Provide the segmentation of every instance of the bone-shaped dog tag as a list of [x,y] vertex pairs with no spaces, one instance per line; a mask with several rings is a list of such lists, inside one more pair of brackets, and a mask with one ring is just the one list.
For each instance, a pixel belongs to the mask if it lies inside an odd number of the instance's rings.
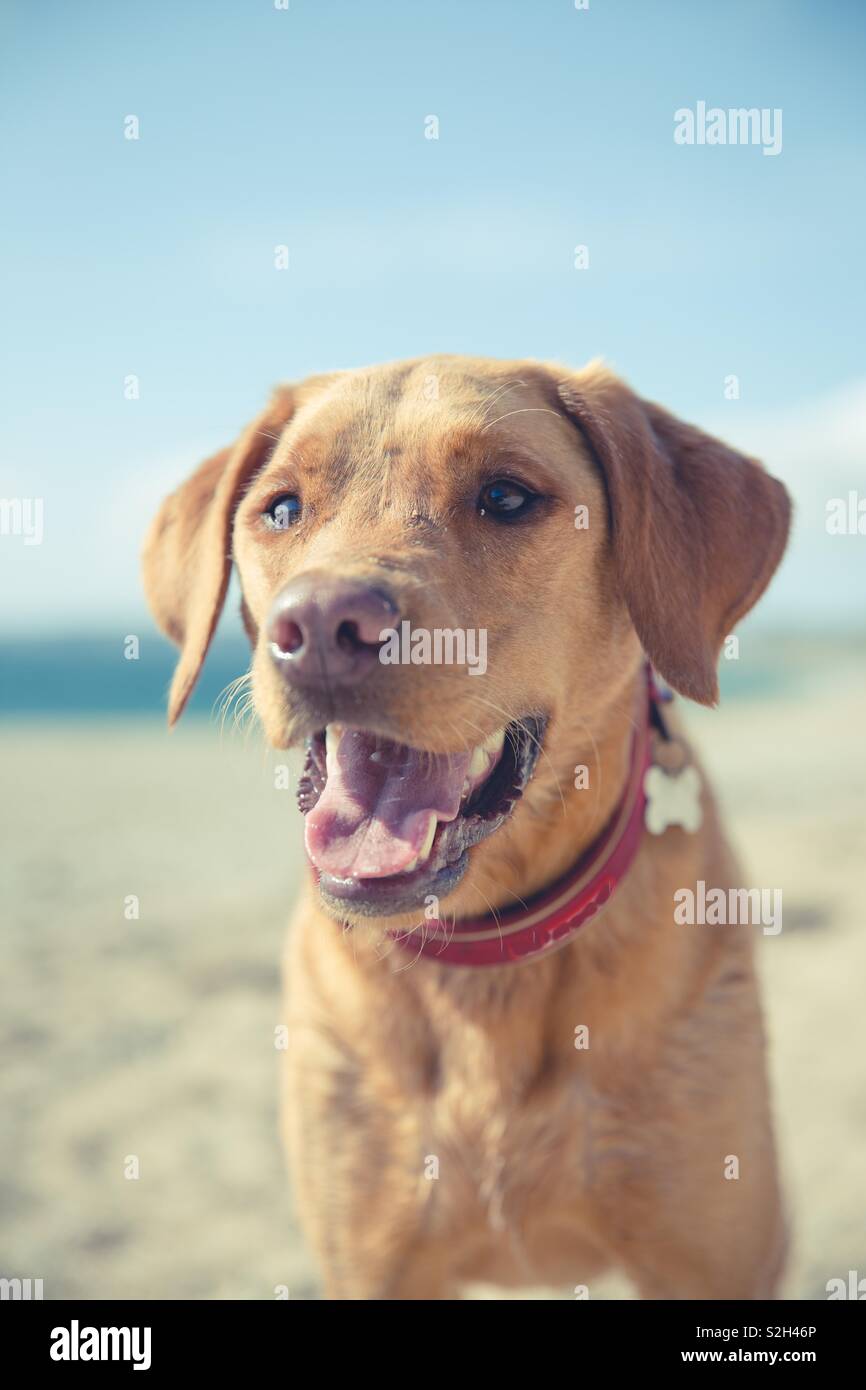
[[702,812],[700,802],[701,778],[695,767],[689,765],[677,774],[668,773],[661,766],[653,765],[646,772],[643,785],[647,800],[645,810],[645,825],[650,834],[661,835],[669,825],[680,825],[689,833],[695,833],[702,823]]

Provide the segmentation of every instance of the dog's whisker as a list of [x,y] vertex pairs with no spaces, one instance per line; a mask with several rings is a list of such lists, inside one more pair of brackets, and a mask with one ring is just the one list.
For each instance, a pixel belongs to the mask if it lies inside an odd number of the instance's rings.
[[485,424],[481,431],[482,434],[488,429],[499,423],[503,420],[515,415],[525,413],[548,413],[558,420],[562,417],[554,410],[547,407],[523,407],[506,413],[495,420]]
[[405,964],[400,966],[396,969],[395,973],[403,973],[414,966],[422,958],[427,939],[426,923],[419,923],[420,932],[418,949],[416,954],[406,960]]
[[490,900],[477,884],[470,885],[475,892],[479,895],[491,914],[495,922],[501,947],[503,940],[499,911],[492,904]]
[[218,712],[219,720],[219,736],[222,743],[229,712],[233,713],[233,722],[237,728],[238,710],[244,702],[252,699],[252,693],[249,688],[252,678],[252,673],[248,671],[237,677],[227,684],[217,697],[212,708],[212,715]]
[[495,404],[508,391],[524,384],[520,379],[508,379],[502,383],[473,409],[469,418],[469,426],[482,424]]

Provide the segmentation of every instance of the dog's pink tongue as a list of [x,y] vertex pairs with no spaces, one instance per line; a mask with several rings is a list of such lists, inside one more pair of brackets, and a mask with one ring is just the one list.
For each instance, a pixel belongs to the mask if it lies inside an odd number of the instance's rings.
[[346,729],[337,742],[329,729],[326,785],[316,805],[307,813],[305,831],[306,849],[314,865],[321,871],[338,878],[382,878],[405,870],[422,851],[429,852],[430,835],[437,821],[450,821],[456,817],[472,754],[435,755],[383,740],[362,731]]

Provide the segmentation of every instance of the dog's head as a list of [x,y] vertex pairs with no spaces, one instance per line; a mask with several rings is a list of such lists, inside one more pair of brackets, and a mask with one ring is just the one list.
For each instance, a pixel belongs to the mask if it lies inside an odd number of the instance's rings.
[[269,739],[277,748],[305,743],[308,755],[301,790],[308,848],[326,905],[342,918],[403,914],[453,893],[468,868],[481,864],[531,778],[541,750],[545,762],[520,811],[539,810],[571,782],[579,730],[598,731],[609,708],[628,697],[644,653],[676,691],[707,705],[717,698],[716,664],[723,639],[760,596],[783,554],[790,519],[786,490],[756,463],[640,398],[599,365],[574,373],[532,362],[438,357],[313,378],[281,389],[235,444],[209,460],[161,507],[144,549],[145,585],[157,621],[182,649],[168,704],[170,723],[178,718],[194,686],[217,622],[234,560],[242,588],[244,621],[253,646],[254,702]]

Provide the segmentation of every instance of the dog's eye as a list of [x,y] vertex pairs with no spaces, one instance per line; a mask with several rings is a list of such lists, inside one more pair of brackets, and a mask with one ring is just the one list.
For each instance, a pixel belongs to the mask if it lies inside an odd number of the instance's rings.
[[536,499],[536,495],[522,485],[507,479],[500,479],[486,485],[481,491],[478,501],[480,516],[488,514],[499,520],[509,521],[526,513]]
[[278,530],[285,530],[299,519],[301,512],[301,502],[297,494],[291,493],[285,493],[274,498],[269,504],[263,513],[263,517],[267,526],[271,529]]

